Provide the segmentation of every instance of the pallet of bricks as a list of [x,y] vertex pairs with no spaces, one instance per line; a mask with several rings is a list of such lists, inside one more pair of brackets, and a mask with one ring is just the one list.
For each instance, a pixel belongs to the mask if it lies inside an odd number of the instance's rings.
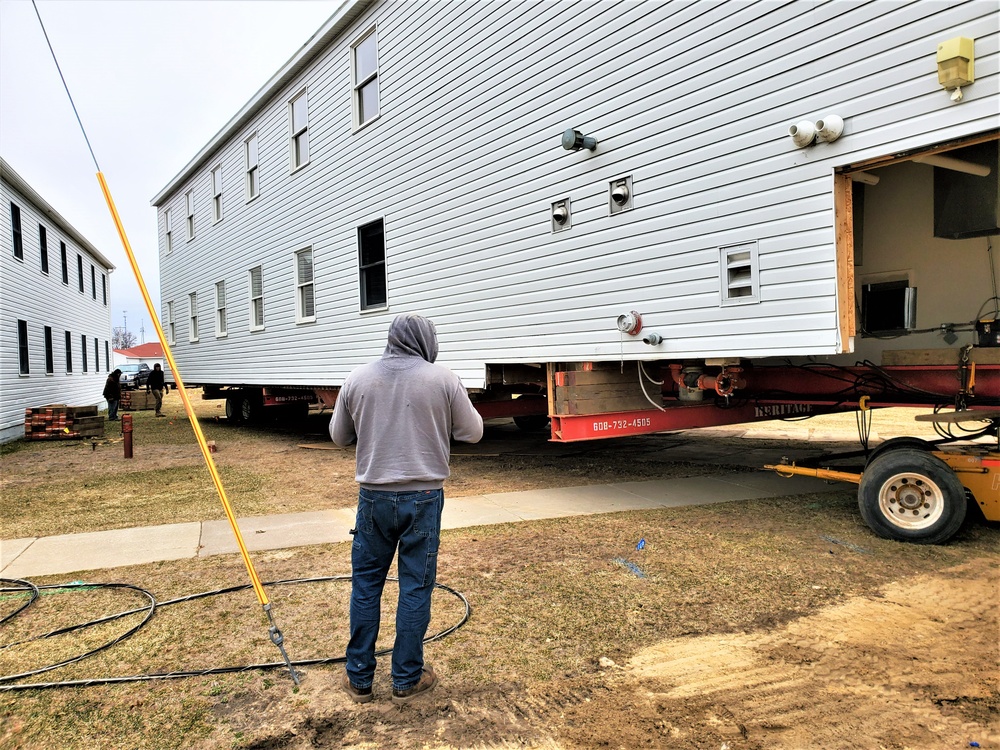
[[103,437],[105,433],[105,417],[99,416],[97,406],[81,406],[77,407],[60,404],[25,409],[25,439],[37,440],[76,439],[90,437]]
[[155,402],[152,394],[144,391],[134,390],[123,390],[119,404],[119,408],[123,411],[148,410],[155,408]]

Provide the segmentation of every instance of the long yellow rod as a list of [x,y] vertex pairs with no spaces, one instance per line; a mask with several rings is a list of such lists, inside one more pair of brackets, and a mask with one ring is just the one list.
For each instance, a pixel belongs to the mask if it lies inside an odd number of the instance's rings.
[[148,292],[111,194],[103,174],[98,170],[97,176],[103,193],[147,308],[154,325],[189,420],[234,534],[241,554],[260,604],[266,608],[269,603],[268,597],[251,560],[213,458],[188,396],[179,370],[173,358],[171,350]]

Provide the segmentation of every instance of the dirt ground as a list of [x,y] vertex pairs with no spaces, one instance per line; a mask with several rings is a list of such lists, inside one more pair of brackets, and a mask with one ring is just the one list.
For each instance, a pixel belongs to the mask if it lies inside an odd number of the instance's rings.
[[283,708],[265,702],[227,707],[226,718],[253,713],[255,724],[271,723],[272,738],[247,746],[259,750],[322,748],[642,748],[711,748],[715,750],[803,750],[807,748],[888,748],[916,750],[1000,746],[1000,696],[997,691],[997,560],[976,559],[935,576],[923,576],[885,586],[876,596],[854,598],[771,630],[664,640],[649,646],[621,665],[605,658],[594,672],[535,688],[515,683],[476,688],[448,679],[428,698],[400,709],[384,701],[360,706],[351,705],[336,687],[339,671],[314,671],[305,679],[301,692],[303,710],[282,716]]

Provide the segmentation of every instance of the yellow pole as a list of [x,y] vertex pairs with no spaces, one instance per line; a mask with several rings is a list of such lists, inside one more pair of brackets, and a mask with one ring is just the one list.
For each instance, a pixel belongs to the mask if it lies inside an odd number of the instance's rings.
[[133,252],[104,176],[101,172],[96,172],[103,193],[147,308],[156,329],[157,334],[175,381],[176,389],[180,395],[203,456],[236,539],[255,592],[261,605],[267,607],[269,600],[251,560],[216,466],[197,418],[190,403],[180,372],[177,367],[157,314],[147,290]]
[[793,475],[800,475],[814,477],[826,480],[849,482],[855,484],[859,484],[861,479],[861,474],[850,473],[826,469],[814,469],[785,464],[777,465],[765,465],[763,468],[774,471],[781,476],[789,477]]

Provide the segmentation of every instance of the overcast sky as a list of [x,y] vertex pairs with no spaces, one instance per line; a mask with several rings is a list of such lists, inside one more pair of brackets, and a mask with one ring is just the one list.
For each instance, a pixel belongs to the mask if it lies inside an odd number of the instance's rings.
[[[108,184],[157,313],[160,309],[156,215],[149,202],[312,35],[335,12],[340,0],[35,0],[100,167]],[[110,280],[113,326],[127,325],[139,343],[156,341],[156,333],[100,189],[93,162],[45,40],[31,0],[0,0],[0,153],[13,169],[117,267]]]

